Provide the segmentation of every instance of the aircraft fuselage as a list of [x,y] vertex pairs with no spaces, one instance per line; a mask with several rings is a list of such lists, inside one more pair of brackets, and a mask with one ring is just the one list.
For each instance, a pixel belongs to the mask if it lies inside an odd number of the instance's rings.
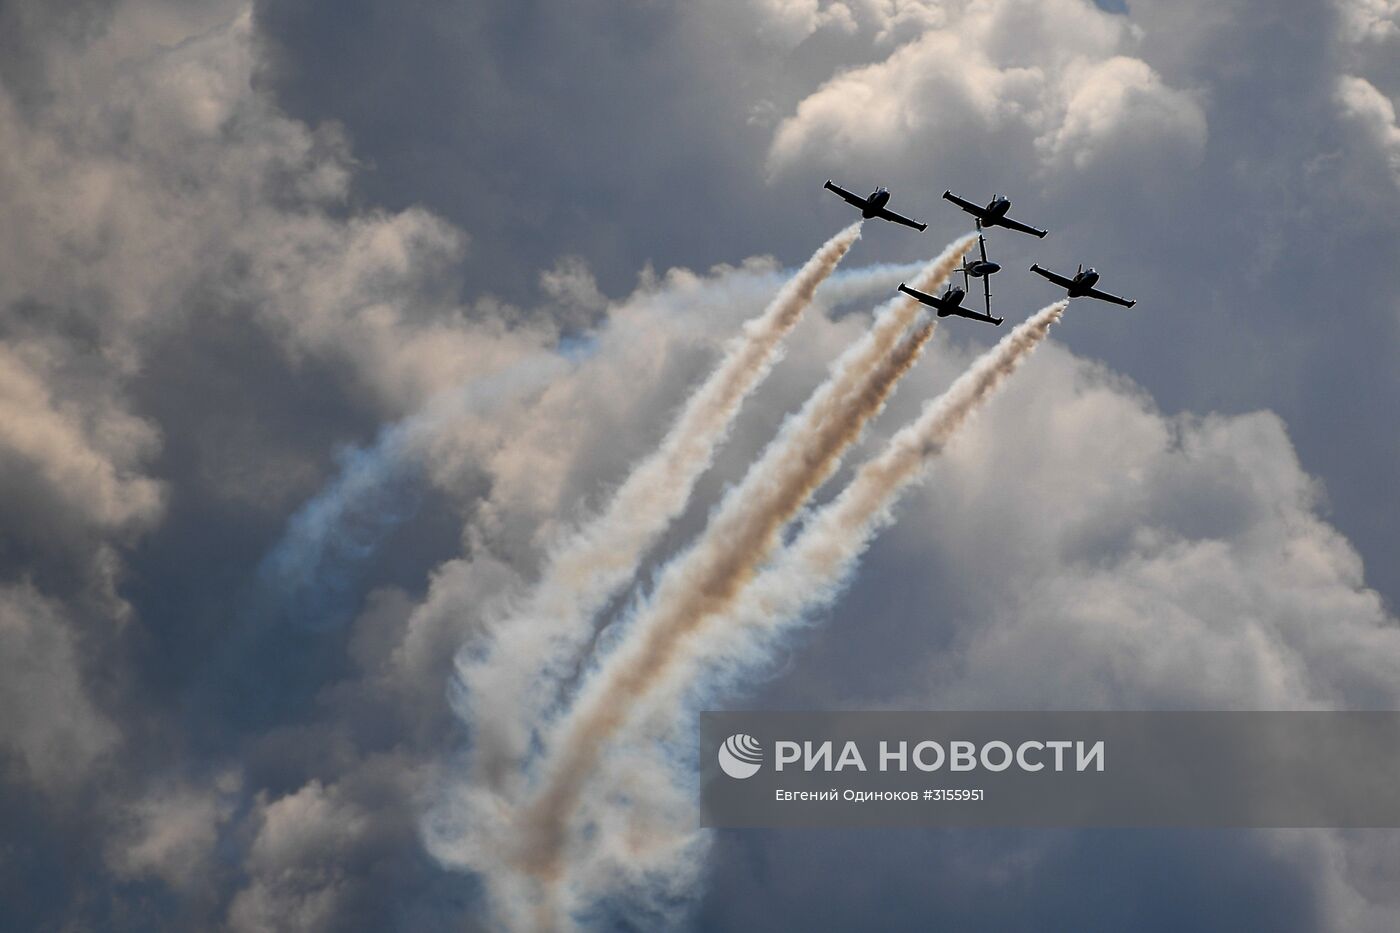
[[890,199],[890,191],[885,188],[878,188],[866,198],[866,205],[862,210],[862,216],[865,220],[877,217]]
[[965,270],[969,276],[979,278],[994,274],[1002,269],[999,263],[986,260],[975,260],[965,265]]
[[[966,294],[963,288],[955,286],[951,286],[939,297],[949,305],[955,308],[960,306]],[[945,317],[954,312],[943,308],[938,308],[936,314],[940,317]]]
[[994,224],[1007,215],[1011,207],[1011,203],[1009,199],[1001,197],[996,197],[986,205],[983,224]]
[[1101,276],[1092,267],[1076,274],[1068,291],[1069,297],[1073,298],[1084,297],[1089,290],[1093,289]]

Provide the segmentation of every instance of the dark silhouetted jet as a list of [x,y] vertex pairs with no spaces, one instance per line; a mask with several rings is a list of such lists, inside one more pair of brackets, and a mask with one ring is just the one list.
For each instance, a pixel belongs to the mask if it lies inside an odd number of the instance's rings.
[[1047,231],[1032,227],[1014,220],[1006,216],[1011,206],[1010,200],[996,195],[984,208],[944,190],[943,198],[957,205],[966,212],[976,217],[979,229],[984,227],[999,226],[1018,231],[1042,238],[1047,235]]
[[878,188],[867,197],[863,198],[834,184],[831,180],[827,180],[824,187],[832,191],[849,203],[861,210],[862,217],[866,219],[879,218],[912,227],[922,232],[926,229],[927,225],[888,210],[885,206],[890,198],[889,189],[882,187]]
[[936,297],[908,287],[905,283],[900,283],[898,290],[935,309],[939,318],[954,315],[1000,326],[1003,320],[962,307],[961,303],[966,295],[964,288],[950,286],[941,296]]
[[1073,279],[1045,270],[1034,263],[1029,269],[1066,289],[1070,298],[1090,297],[1128,307],[1135,306],[1135,300],[1126,299],[1098,290],[1094,286],[1100,278],[1099,274],[1093,268],[1085,269],[1081,264]]
[[960,270],[964,277],[965,288],[970,289],[969,277],[982,279],[984,283],[986,313],[990,316],[990,277],[1001,269],[1000,264],[990,261],[987,257],[985,242],[985,238],[979,234],[978,240],[981,259],[970,262],[965,259]]

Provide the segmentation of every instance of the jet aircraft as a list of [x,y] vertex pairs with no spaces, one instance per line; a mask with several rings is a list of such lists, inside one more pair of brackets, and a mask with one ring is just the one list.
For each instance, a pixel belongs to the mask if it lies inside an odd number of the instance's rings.
[[965,259],[960,270],[964,277],[965,289],[970,289],[969,277],[982,279],[984,283],[986,313],[990,315],[990,277],[1001,269],[1000,264],[990,261],[987,256],[985,238],[979,234],[978,240],[981,259],[969,262]]
[[946,190],[942,197],[957,205],[966,212],[976,217],[979,229],[994,226],[999,226],[1025,233],[1041,238],[1047,236],[1047,231],[1036,228],[1012,219],[1006,216],[1011,206],[1010,200],[997,195],[985,206],[979,206]]
[[890,198],[889,189],[882,187],[878,188],[867,197],[863,198],[834,184],[831,180],[827,180],[824,187],[832,191],[849,203],[861,210],[862,217],[866,219],[879,218],[912,227],[922,232],[928,225],[888,210],[885,206]]
[[1073,278],[1067,277],[1048,271],[1033,263],[1029,270],[1044,277],[1067,290],[1069,298],[1089,297],[1128,307],[1135,306],[1135,300],[1125,299],[1093,288],[1099,279],[1099,273],[1091,268],[1085,269],[1081,264]]
[[989,313],[983,314],[961,306],[966,293],[963,288],[951,286],[940,296],[934,296],[911,288],[900,282],[898,290],[913,297],[920,302],[936,309],[938,318],[954,315],[984,322],[999,326],[1003,322],[1003,318],[994,318]]

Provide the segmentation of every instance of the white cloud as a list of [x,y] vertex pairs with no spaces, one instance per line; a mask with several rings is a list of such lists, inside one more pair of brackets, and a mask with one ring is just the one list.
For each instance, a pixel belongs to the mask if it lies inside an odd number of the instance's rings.
[[6,477],[6,489],[23,495],[6,496],[5,508],[23,508],[32,522],[42,513],[47,521],[113,533],[149,525],[161,512],[160,486],[139,473],[159,442],[154,426],[125,412],[104,394],[66,400],[55,398],[42,376],[43,356],[30,366],[17,349],[0,345],[0,474]]
[[1397,184],[1400,185],[1400,131],[1393,102],[1368,81],[1361,77],[1345,75],[1337,80],[1336,99],[1344,115],[1354,122],[1367,136],[1384,157]]
[[[39,121],[26,116],[8,96],[0,92],[0,131],[8,141],[0,162],[0,205],[13,220],[0,234],[0,302],[35,302],[96,328],[118,373],[130,373],[141,365],[141,347],[195,313],[249,312],[294,355],[310,353],[338,362],[390,413],[413,409],[432,394],[508,364],[552,339],[551,331],[468,321],[471,311],[455,304],[452,269],[465,243],[462,234],[422,209],[341,215],[351,163],[335,128],[311,129],[279,112],[267,95],[255,93],[251,12],[243,10],[231,21],[167,47],[149,47],[113,63],[98,55],[56,55],[49,69],[61,92]],[[133,23],[119,15],[115,33],[130,32]]]
[[1337,0],[1336,4],[1341,16],[1341,35],[1344,40],[1354,43],[1365,43],[1382,42],[1393,39],[1400,34],[1400,2],[1396,0]]
[[1061,75],[1063,114],[1054,128],[1035,140],[1046,164],[1086,171],[1111,158],[1145,173],[1162,160],[1188,165],[1199,164],[1206,144],[1207,128],[1204,112],[1191,94],[1165,86],[1160,77],[1142,60],[1117,55],[1100,63],[1074,63]]
[[353,883],[342,860],[359,842],[370,826],[370,818],[333,789],[314,781],[278,800],[259,802],[260,825],[245,866],[251,882],[235,896],[229,908],[229,926],[234,931],[311,930],[332,929],[341,896]]
[[213,888],[211,861],[220,832],[233,814],[236,805],[239,777],[229,773],[217,777],[206,786],[177,783],[158,786],[144,797],[122,807],[122,827],[106,846],[106,860],[118,876],[126,878],[155,877],[188,896],[203,888]]
[[850,6],[837,0],[752,0],[752,6],[758,16],[760,34],[783,46],[794,47],[819,30],[829,27],[851,32],[856,25]]
[[[931,655],[918,702],[982,708],[1230,708],[1389,707],[1400,698],[1400,628],[1365,582],[1361,560],[1345,539],[1318,516],[1318,486],[1301,468],[1281,422],[1270,413],[1166,417],[1133,388],[1052,345],[949,450],[921,494],[909,503],[893,536],[900,551],[931,551],[965,587],[976,617],[941,622],[955,630],[953,649]],[[947,599],[931,591],[921,594],[933,605]]]
[[920,159],[954,150],[969,132],[1019,145],[1034,142],[1044,170],[1084,169],[1108,157],[1130,160],[1161,151],[1199,161],[1206,137],[1206,118],[1199,102],[1189,93],[1169,87],[1147,63],[1127,54],[1139,37],[1126,20],[1074,0],[1034,4],[1016,0],[940,8],[940,16],[928,18],[928,28],[878,62],[837,74],[802,100],[775,133],[768,157],[770,171],[786,171],[801,161],[832,165],[847,160],[874,160],[881,166],[918,153]]
[[6,712],[0,719],[0,748],[17,757],[29,779],[42,790],[65,791],[83,780],[102,755],[114,749],[119,739],[117,727],[96,707],[85,686],[71,628],[61,606],[25,586],[0,587],[0,705]]
[[769,154],[770,170],[781,171],[808,157],[824,159],[830,163],[871,158],[887,159],[893,154],[927,145],[942,133],[954,134],[969,124],[984,130],[995,129],[1006,121],[1024,120],[1039,107],[1045,78],[1039,67],[998,67],[967,47],[955,31],[931,31],[895,51],[884,61],[837,75],[798,104],[796,113],[779,124]]

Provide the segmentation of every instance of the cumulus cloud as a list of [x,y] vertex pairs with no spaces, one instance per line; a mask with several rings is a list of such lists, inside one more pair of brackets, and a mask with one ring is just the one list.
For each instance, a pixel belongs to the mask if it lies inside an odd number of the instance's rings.
[[157,878],[185,896],[199,896],[215,889],[213,860],[220,832],[230,819],[236,806],[240,780],[236,773],[228,772],[215,777],[206,784],[172,782],[154,787],[149,795],[124,805],[118,827],[107,843],[106,860],[116,875],[123,878]]
[[996,135],[1013,142],[1033,139],[1043,168],[1083,170],[1110,156],[1129,161],[1163,150],[1192,162],[1199,161],[1207,133],[1204,111],[1191,93],[1170,87],[1145,61],[1125,54],[1136,43],[1136,34],[1125,20],[1074,0],[1041,4],[1004,0],[995,3],[962,5],[881,60],[836,75],[799,102],[794,113],[777,127],[768,158],[770,171],[783,172],[802,162],[833,164],[858,158],[888,167],[904,153],[951,151],[967,134]]
[[1383,156],[1397,184],[1400,185],[1400,131],[1393,102],[1368,81],[1361,77],[1346,75],[1337,80],[1336,99],[1344,114],[1356,124]]
[[110,63],[98,55],[58,56],[51,67],[58,96],[39,121],[25,116],[10,97],[0,94],[0,124],[9,143],[0,166],[0,197],[16,221],[4,233],[0,299],[48,308],[94,330],[117,371],[128,372],[141,365],[140,348],[157,334],[188,322],[191,313],[253,313],[292,357],[313,353],[335,361],[387,411],[405,411],[466,378],[507,364],[551,336],[482,322],[477,332],[456,301],[451,267],[465,245],[462,234],[421,209],[336,216],[346,199],[351,159],[334,127],[313,129],[284,115],[252,86],[255,64],[251,15],[245,9],[228,22],[174,44]]
[[[159,484],[142,472],[160,442],[156,426],[125,411],[100,380],[95,386],[63,386],[64,362],[40,347],[17,343],[0,346],[0,472],[6,492],[0,503],[6,516],[4,537],[14,545],[46,549],[65,542],[82,553],[95,537],[128,535],[152,524],[161,513],[162,493]],[[56,397],[54,381],[67,397]]]
[[990,131],[1035,109],[1045,76],[1037,69],[1028,67],[999,68],[965,48],[962,39],[953,32],[933,31],[896,50],[887,60],[838,75],[798,103],[795,114],[778,125],[769,155],[770,169],[780,171],[817,152],[834,162],[874,158],[887,163],[893,151],[931,141],[939,131],[953,133],[968,125]]
[[877,44],[898,41],[902,37],[916,36],[925,31],[945,25],[956,8],[952,5],[929,0],[865,0],[853,5],[862,24],[868,22],[874,29],[873,39]]
[[1354,43],[1379,42],[1393,39],[1400,34],[1400,4],[1393,0],[1338,0],[1337,4],[1341,17],[1343,38]]
[[235,930],[331,930],[341,889],[353,883],[341,858],[364,836],[370,824],[369,816],[318,782],[312,782],[286,797],[259,803],[260,824],[246,862],[252,883],[237,894],[230,908],[230,927]]
[[84,674],[71,625],[61,606],[25,585],[0,588],[0,693],[7,713],[0,724],[0,748],[18,761],[26,778],[43,789],[64,793],[80,782],[101,756],[114,749],[119,739],[118,727],[95,704],[84,682]]
[[1046,163],[1086,171],[1111,158],[1146,172],[1154,160],[1173,160],[1191,165],[1200,162],[1206,142],[1207,129],[1205,115],[1191,94],[1167,87],[1145,62],[1121,55],[1094,64],[1074,63],[1062,75],[1063,115],[1058,125],[1035,141]]
[[755,0],[753,7],[759,19],[761,33],[781,45],[795,46],[819,30],[832,27],[848,31],[855,28],[855,21],[850,5],[843,2],[828,0]]
[[[231,902],[227,922],[265,929],[273,921],[304,929],[333,914],[345,886],[287,840],[334,809],[337,831],[358,812],[339,782],[309,784],[306,772],[247,814],[247,800],[263,787],[255,774],[246,789],[211,776],[197,782],[169,757],[183,742],[177,714],[152,703],[138,666],[171,646],[170,634],[128,610],[122,566],[139,535],[157,533],[174,487],[185,511],[201,507],[185,447],[169,453],[162,442],[189,443],[189,423],[224,417],[217,373],[172,400],[160,347],[197,354],[240,325],[254,328],[274,359],[239,359],[240,379],[327,366],[345,409],[392,417],[427,409],[421,419],[452,422],[415,454],[447,472],[477,458],[506,425],[470,419],[471,403],[453,408],[466,382],[553,357],[558,327],[513,319],[508,308],[462,305],[453,269],[466,237],[420,208],[394,212],[348,209],[350,156],[334,127],[315,129],[286,116],[253,84],[257,67],[251,11],[245,3],[173,11],[158,3],[130,2],[102,11],[91,32],[64,41],[45,36],[27,81],[43,90],[23,98],[8,81],[0,90],[0,211],[0,463],[6,576],[31,581],[4,587],[0,613],[9,715],[0,736],[11,779],[64,795],[102,764],[113,778],[107,793],[65,797],[63,805],[89,815],[93,841],[113,879],[158,880],[199,909],[186,919],[203,926]],[[230,902],[227,875],[205,871],[215,850],[253,832],[245,852],[250,867],[275,866]],[[329,865],[344,856],[332,843],[369,845],[383,834],[310,835]],[[573,269],[554,300],[596,305],[583,272]],[[411,849],[413,813],[378,807],[373,818],[404,831],[393,847]],[[96,578],[97,588],[52,569],[54,553]],[[194,770],[218,776],[234,755],[223,750]],[[177,420],[162,424],[138,407],[154,399]],[[220,453],[256,461],[256,443]],[[228,393],[236,399],[259,394],[245,382]],[[192,738],[201,745],[217,727],[206,722]],[[271,696],[287,685],[264,682],[258,688]],[[264,484],[255,499],[281,496]]]
[[[1147,398],[1060,350],[1035,361],[1025,379],[953,448],[910,519],[947,532],[960,546],[934,545],[953,570],[973,577],[967,596],[977,600],[977,622],[954,623],[951,649],[930,656],[926,684],[914,689],[921,702],[961,708],[1390,708],[1397,700],[1400,630],[1376,593],[1365,586],[1360,559],[1350,545],[1318,516],[1319,488],[1301,468],[1281,422],[1270,413],[1166,417]],[[979,567],[992,567],[1005,582],[978,596],[988,579]],[[1018,469],[1030,447],[1035,450],[1034,469]]]

